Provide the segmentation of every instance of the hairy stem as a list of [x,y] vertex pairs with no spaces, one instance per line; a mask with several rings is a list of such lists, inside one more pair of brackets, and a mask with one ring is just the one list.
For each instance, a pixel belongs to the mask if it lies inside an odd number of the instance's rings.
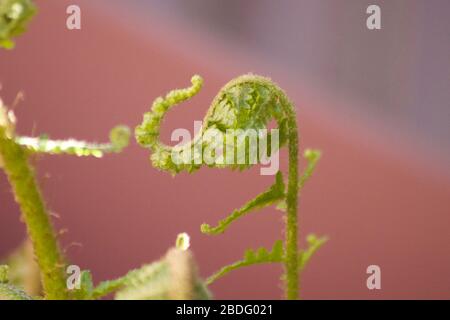
[[294,300],[298,298],[299,294],[298,245],[298,229],[297,212],[299,184],[298,169],[298,132],[296,115],[294,107],[284,91],[269,80],[264,78],[254,78],[253,82],[264,84],[274,95],[278,97],[282,110],[287,118],[288,136],[288,157],[289,161],[288,174],[288,181],[286,197],[287,210],[286,210],[285,247],[286,252],[285,259],[285,295],[287,299]]
[[64,264],[64,260],[59,248],[53,227],[47,210],[36,182],[35,173],[30,165],[26,151],[13,140],[8,134],[6,126],[0,126],[0,157],[2,165],[14,192],[15,198],[20,207],[22,214],[22,218],[26,224],[28,233],[30,238],[33,243],[35,255],[41,271],[41,275],[44,289],[47,299],[68,299],[68,294],[66,288],[65,274],[63,268]]
[[285,246],[286,250],[285,263],[285,282],[286,280],[285,294],[287,299],[294,300],[298,298],[299,292],[298,249],[298,223],[297,219],[298,191],[299,186],[298,179],[298,132],[295,112],[291,103],[286,97],[282,97],[285,101],[281,102],[284,110],[288,117],[289,136],[288,149],[289,158],[288,177],[288,184],[286,197],[287,211],[285,237]]

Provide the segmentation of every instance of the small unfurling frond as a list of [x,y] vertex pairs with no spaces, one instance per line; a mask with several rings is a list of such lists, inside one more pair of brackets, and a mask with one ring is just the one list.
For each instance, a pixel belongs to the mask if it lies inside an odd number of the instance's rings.
[[230,215],[224,219],[219,222],[217,226],[212,227],[208,224],[201,224],[201,231],[206,234],[213,235],[219,234],[224,232],[228,228],[231,223],[250,212],[254,210],[266,207],[278,202],[284,199],[285,195],[285,186],[283,180],[282,173],[279,171],[276,176],[276,182],[266,191],[260,194],[246,204],[241,208],[236,210]]
[[102,157],[105,153],[117,153],[122,151],[129,143],[130,131],[128,127],[120,125],[112,129],[110,133],[110,143],[91,143],[72,139],[62,140],[52,140],[45,136],[42,136],[38,138],[32,137],[17,137],[15,142],[32,152],[54,154],[66,154],[80,156],[93,156],[98,158]]
[[305,250],[301,250],[299,253],[299,262],[298,264],[300,271],[304,269],[306,265],[309,261],[312,256],[316,253],[319,248],[328,241],[328,237],[322,237],[318,238],[315,234],[309,234],[306,239],[308,246]]

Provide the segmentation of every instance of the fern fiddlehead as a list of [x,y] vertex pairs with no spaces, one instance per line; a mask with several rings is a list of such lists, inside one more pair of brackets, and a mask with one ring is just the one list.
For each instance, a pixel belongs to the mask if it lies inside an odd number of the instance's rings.
[[[287,187],[286,191],[281,171],[277,173],[275,184],[213,227],[207,224],[200,226],[203,232],[209,234],[223,233],[232,222],[255,209],[278,203],[281,209],[286,212],[286,225],[284,247],[278,241],[270,254],[265,248],[253,259],[249,252],[242,261],[226,267],[210,278],[209,283],[228,272],[237,268],[257,263],[278,262],[285,264],[285,290],[287,299],[296,299],[298,295],[298,284],[299,262],[297,212],[298,191],[311,174],[321,153],[312,150],[308,151],[308,158],[315,154],[314,162],[299,180],[298,165],[298,135],[295,109],[283,90],[269,79],[248,73],[231,81],[222,88],[214,99],[204,119],[201,131],[188,143],[183,145],[169,146],[159,140],[160,126],[165,115],[170,108],[189,99],[199,92],[203,83],[201,77],[195,76],[191,78],[192,87],[170,91],[164,98],[160,97],[155,100],[150,111],[144,114],[143,121],[134,131],[138,143],[152,151],[151,160],[154,167],[174,175],[182,171],[193,172],[203,166],[219,168],[245,169],[256,163],[264,163],[264,159],[274,156],[279,148],[287,144],[289,162]],[[267,133],[267,128],[271,120],[276,121],[278,131],[271,130],[267,135],[256,134],[257,150],[251,150],[251,133],[255,130]],[[214,156],[214,161],[208,160],[204,153]],[[266,145],[267,149],[259,148]],[[242,154],[238,150],[245,150]]]

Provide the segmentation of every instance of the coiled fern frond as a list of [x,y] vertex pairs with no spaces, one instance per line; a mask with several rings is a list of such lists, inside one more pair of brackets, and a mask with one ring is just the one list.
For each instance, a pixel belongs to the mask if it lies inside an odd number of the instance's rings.
[[[201,231],[211,235],[223,233],[234,221],[252,211],[274,204],[286,214],[286,228],[284,246],[278,241],[271,252],[262,248],[255,256],[252,251],[248,251],[244,259],[222,269],[216,274],[209,278],[210,283],[232,270],[257,263],[272,262],[281,262],[285,265],[286,297],[295,300],[298,296],[298,278],[301,252],[298,248],[297,204],[299,191],[312,174],[320,157],[320,151],[307,149],[305,155],[308,165],[303,175],[299,179],[298,166],[298,135],[295,108],[283,90],[268,78],[250,74],[234,78],[222,88],[213,100],[204,118],[200,132],[188,143],[174,146],[169,146],[160,141],[160,128],[165,115],[172,107],[191,98],[200,91],[203,81],[199,75],[191,78],[192,87],[170,91],[166,96],[155,99],[150,111],[145,113],[141,124],[136,127],[135,134],[138,143],[151,151],[151,162],[154,167],[175,175],[183,171],[191,173],[205,166],[216,168],[246,169],[256,164],[265,164],[268,159],[276,155],[279,149],[287,144],[289,161],[288,181],[285,183],[281,172],[277,172],[274,184],[246,204],[218,223],[215,227],[205,224],[201,225]],[[268,130],[271,122],[275,121],[277,130]]]
[[[191,78],[192,87],[188,88],[170,91],[164,98],[160,97],[155,100],[150,112],[145,113],[142,124],[136,128],[135,133],[138,143],[152,151],[151,161],[154,167],[175,174],[183,171],[192,172],[198,169],[203,165],[220,168],[245,169],[268,158],[287,142],[288,131],[287,125],[289,115],[292,111],[286,96],[282,90],[266,78],[254,75],[246,75],[239,77],[225,85],[213,101],[204,119],[201,131],[187,144],[179,146],[168,146],[159,140],[160,127],[166,113],[174,106],[191,98],[199,92],[203,84],[202,78],[196,75]],[[276,139],[272,139],[272,132],[264,134],[269,122],[273,119],[277,122],[279,130]],[[267,146],[267,154],[263,154],[263,150],[250,150],[252,137],[256,140],[255,146]],[[222,155],[213,155],[215,161],[207,161],[205,154],[211,155],[217,148],[221,149]],[[259,136],[252,136],[256,131]]]

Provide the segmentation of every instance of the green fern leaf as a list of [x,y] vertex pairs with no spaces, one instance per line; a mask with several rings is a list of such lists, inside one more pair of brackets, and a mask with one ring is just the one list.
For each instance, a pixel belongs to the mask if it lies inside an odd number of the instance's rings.
[[212,227],[208,224],[201,224],[201,231],[206,234],[213,235],[221,234],[235,221],[241,217],[257,209],[264,208],[284,199],[285,195],[285,186],[283,180],[282,173],[279,171],[276,176],[276,182],[266,191],[260,194],[240,208],[236,210],[230,215],[224,219],[219,222],[217,226]]
[[307,242],[308,246],[305,250],[301,250],[299,253],[298,258],[298,266],[300,270],[303,270],[314,254],[328,241],[328,237],[322,237],[318,238],[315,234],[311,234],[307,236]]
[[205,282],[209,285],[221,278],[232,271],[237,270],[241,268],[257,264],[270,263],[282,263],[284,260],[284,252],[283,243],[281,240],[277,240],[274,244],[271,250],[269,252],[266,248],[262,247],[256,250],[249,249],[245,251],[243,259],[229,265],[223,267],[218,271],[209,277]]
[[115,299],[119,300],[153,300],[182,299],[209,299],[211,296],[207,288],[197,273],[197,268],[189,250],[182,250],[174,248],[168,251],[165,257],[160,260],[131,271],[123,277],[115,280],[103,282],[93,291],[92,298],[99,298],[116,291]]
[[5,265],[0,265],[0,300],[32,300],[32,298],[26,294],[23,290],[16,286],[9,283],[9,278],[8,274],[9,270],[9,267]]
[[[306,183],[311,177],[316,168],[319,161],[321,157],[321,151],[312,149],[306,149],[304,152],[303,157],[307,160],[307,164],[305,169],[299,180],[299,187],[298,189],[300,193]],[[287,208],[286,202],[287,201],[283,200],[278,202],[276,209],[285,212]]]

